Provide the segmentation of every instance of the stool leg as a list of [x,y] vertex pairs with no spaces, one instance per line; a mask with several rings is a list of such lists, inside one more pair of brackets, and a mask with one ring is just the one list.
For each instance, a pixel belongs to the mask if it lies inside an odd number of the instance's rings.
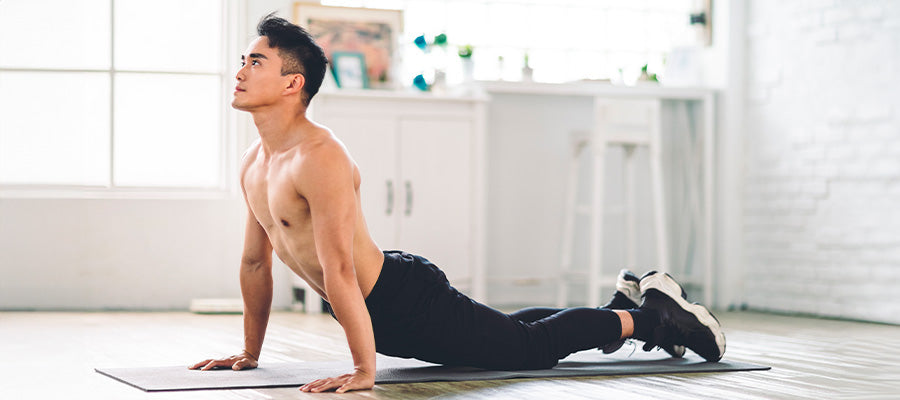
[[591,142],[593,175],[591,207],[590,238],[590,249],[588,275],[588,307],[600,307],[600,280],[603,258],[604,201],[605,181],[605,158],[607,147],[607,126],[606,126],[608,106],[602,99],[594,98],[594,109],[595,125]]
[[661,164],[661,120],[660,102],[653,102],[650,113],[651,127],[651,131],[650,142],[648,150],[650,161],[655,225],[658,269],[663,272],[670,272],[669,263],[668,242],[664,195],[664,189]]
[[602,249],[603,239],[604,209],[603,210],[605,177],[604,178],[605,166],[605,144],[601,143],[594,146],[593,169],[594,174],[593,181],[593,190],[591,210],[591,219],[590,250],[588,278],[588,307],[600,307],[600,278],[603,255]]
[[557,307],[562,308],[567,307],[568,303],[568,275],[571,270],[574,233],[574,223],[577,212],[576,207],[576,202],[578,178],[578,161],[583,143],[575,142],[569,163],[569,169],[567,178],[564,219],[562,236],[560,268],[558,279],[557,298]]
[[623,204],[626,246],[626,268],[635,268],[637,261],[637,225],[635,208],[636,204],[636,200],[635,189],[636,185],[635,170],[635,163],[634,158],[636,147],[635,145],[625,145],[624,148],[623,172],[624,198]]

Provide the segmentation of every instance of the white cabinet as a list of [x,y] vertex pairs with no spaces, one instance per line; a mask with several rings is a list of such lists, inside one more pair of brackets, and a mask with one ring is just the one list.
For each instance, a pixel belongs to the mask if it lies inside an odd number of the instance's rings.
[[328,127],[344,142],[360,169],[362,206],[372,237],[383,250],[400,249],[428,258],[445,272],[452,284],[476,298],[484,300],[484,236],[483,217],[484,193],[483,186],[484,100],[477,98],[444,98],[427,95],[357,92],[320,93],[313,101],[310,118]]

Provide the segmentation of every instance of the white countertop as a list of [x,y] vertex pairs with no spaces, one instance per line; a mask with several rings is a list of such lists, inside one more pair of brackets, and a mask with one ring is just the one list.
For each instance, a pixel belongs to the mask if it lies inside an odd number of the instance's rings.
[[331,88],[321,90],[318,95],[323,97],[330,96],[375,99],[397,99],[429,101],[488,101],[491,94],[553,95],[564,96],[590,96],[636,98],[652,98],[676,100],[703,100],[716,93],[718,89],[695,87],[678,87],[647,83],[638,84],[633,86],[617,85],[605,82],[590,82],[547,83],[504,81],[477,81],[474,86],[467,90],[463,88],[452,88],[443,93],[425,92],[410,90],[356,89],[337,89]]
[[575,96],[597,96],[620,97],[654,98],[690,100],[702,100],[711,95],[715,94],[717,90],[710,88],[686,87],[672,87],[649,83],[644,83],[632,86],[616,85],[605,82],[591,82],[549,83],[498,81],[479,81],[478,85],[484,89],[488,94],[525,94]]

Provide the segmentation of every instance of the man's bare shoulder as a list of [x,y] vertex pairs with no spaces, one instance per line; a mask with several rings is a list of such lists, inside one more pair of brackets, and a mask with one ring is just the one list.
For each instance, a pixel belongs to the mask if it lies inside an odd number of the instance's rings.
[[256,159],[258,155],[261,144],[261,139],[257,138],[247,149],[242,156],[240,170],[240,178],[242,187],[244,182],[244,178],[248,170],[253,163]]
[[254,162],[259,152],[261,145],[261,139],[257,138],[245,151],[242,156],[241,161],[241,173],[245,172],[248,167]]
[[306,134],[307,138],[300,143],[297,147],[294,162],[301,163],[305,166],[325,167],[335,163],[343,163],[349,161],[350,157],[344,145],[334,134],[330,129],[321,125],[314,124]]
[[353,172],[355,165],[343,143],[327,128],[317,125],[307,141],[298,146],[297,153],[293,160],[291,170],[295,172],[293,177],[298,187],[307,182],[319,182],[323,180],[340,180],[342,175]]

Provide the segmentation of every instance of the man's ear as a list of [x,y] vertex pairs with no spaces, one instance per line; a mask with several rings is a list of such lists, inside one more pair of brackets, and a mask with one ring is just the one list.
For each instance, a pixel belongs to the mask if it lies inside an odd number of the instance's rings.
[[300,93],[305,85],[305,77],[301,74],[293,74],[291,78],[288,82],[288,84],[285,88],[284,95],[290,95]]

